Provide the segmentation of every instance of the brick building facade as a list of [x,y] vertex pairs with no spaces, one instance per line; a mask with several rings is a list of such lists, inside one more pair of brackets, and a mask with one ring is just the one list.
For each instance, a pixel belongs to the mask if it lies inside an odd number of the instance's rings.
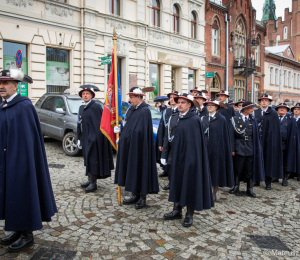
[[[236,100],[242,98],[255,101],[259,92],[264,89],[264,52],[265,42],[264,44],[265,29],[264,24],[256,20],[256,11],[252,6],[250,0],[238,0],[234,1],[228,0],[211,0],[206,2],[205,10],[206,12],[205,40],[206,44],[205,48],[206,56],[206,72],[215,72],[215,80],[206,78],[205,85],[212,98],[220,90],[226,90],[226,82],[228,82],[228,90],[230,94],[230,99]],[[226,32],[228,26],[228,66],[226,66]],[[256,50],[252,49],[252,39],[257,46]],[[226,69],[228,69],[228,79],[226,79]],[[247,70],[247,66],[248,68],[248,76],[246,81]],[[247,55],[248,57],[248,66],[247,65]]]

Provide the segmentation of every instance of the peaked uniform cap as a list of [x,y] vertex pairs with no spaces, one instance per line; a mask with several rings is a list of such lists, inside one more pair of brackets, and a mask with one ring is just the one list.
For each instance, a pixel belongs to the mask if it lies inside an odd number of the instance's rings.
[[95,91],[100,91],[99,88],[93,85],[84,85],[80,86],[81,89],[78,93],[78,94],[81,98],[82,96],[83,91],[87,90],[91,92],[93,96],[94,99],[95,95]]
[[133,87],[133,89],[132,87],[127,95],[135,95],[140,96],[144,96],[146,95],[142,92],[141,88],[137,87]]
[[193,96],[186,93],[182,93],[182,94],[174,98],[175,102],[178,103],[178,99],[181,98],[188,100],[191,104],[191,107],[195,106],[194,101],[193,102],[194,98]]
[[2,70],[0,73],[0,81],[13,81],[22,82],[24,79],[24,74],[21,70],[15,69],[12,69],[8,70]]
[[275,107],[275,110],[278,111],[278,109],[282,107],[287,108],[288,111],[290,111],[290,107],[285,103],[280,103],[279,105]]
[[242,106],[241,111],[243,111],[245,109],[249,108],[256,107],[256,104],[249,101],[245,101]]

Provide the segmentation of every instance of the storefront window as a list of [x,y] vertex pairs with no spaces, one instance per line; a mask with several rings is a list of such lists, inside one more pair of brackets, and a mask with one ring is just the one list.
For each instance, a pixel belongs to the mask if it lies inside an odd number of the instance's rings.
[[190,93],[190,90],[196,87],[195,71],[196,70],[188,69],[188,89]]
[[150,99],[154,99],[156,97],[160,96],[160,65],[156,64],[151,64],[150,62],[149,67],[149,76],[150,86],[157,88],[151,93],[150,94]]
[[[24,74],[28,74],[27,67],[27,46],[24,44],[15,43],[9,42],[5,42],[4,40],[3,45],[3,68],[6,69],[17,69],[21,70]],[[26,83],[19,83],[19,86],[17,92],[21,94],[21,97],[22,96],[28,96],[28,84]],[[21,64],[19,60],[17,64],[17,62],[16,57],[18,52],[21,53],[22,57],[22,62]],[[21,85],[21,93],[20,92],[19,88],[20,88]]]
[[69,76],[69,51],[65,50],[55,49],[51,48],[47,48],[46,51],[46,77],[47,93],[52,92],[57,92],[61,93],[63,92],[70,87]]

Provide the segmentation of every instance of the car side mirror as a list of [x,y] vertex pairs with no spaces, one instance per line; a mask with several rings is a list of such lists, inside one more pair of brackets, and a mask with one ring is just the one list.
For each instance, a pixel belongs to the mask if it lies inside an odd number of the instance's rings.
[[55,112],[61,114],[66,114],[66,112],[61,108],[56,108]]

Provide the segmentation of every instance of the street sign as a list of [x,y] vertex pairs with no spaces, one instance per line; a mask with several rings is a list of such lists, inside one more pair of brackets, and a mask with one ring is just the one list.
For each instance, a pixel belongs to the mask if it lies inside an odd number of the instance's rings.
[[206,74],[206,78],[215,78],[215,72],[207,72]]
[[101,64],[99,65],[102,65],[111,64],[112,60],[112,56],[104,56],[106,57],[101,57]]
[[18,50],[16,54],[16,65],[19,69],[21,67],[22,63],[22,54],[21,50]]

